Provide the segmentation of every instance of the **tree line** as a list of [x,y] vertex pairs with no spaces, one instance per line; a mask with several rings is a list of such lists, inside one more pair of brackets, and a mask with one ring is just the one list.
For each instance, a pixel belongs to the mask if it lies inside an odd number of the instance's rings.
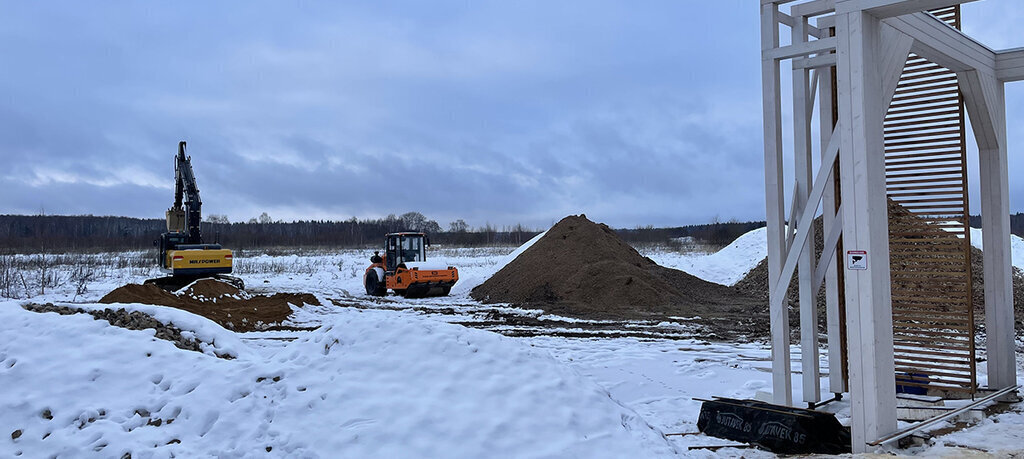
[[686,240],[698,243],[716,246],[723,246],[727,245],[743,234],[766,225],[766,221],[756,221],[740,222],[734,220],[726,222],[715,221],[708,224],[704,224],[663,228],[656,228],[652,226],[639,227],[632,229],[617,229],[617,233],[627,242],[634,244],[646,244]]
[[[1018,213],[1010,215],[1010,233],[1022,237],[1024,237],[1024,213],[1018,212]],[[971,227],[978,228],[982,227],[981,215],[971,215],[969,222]]]
[[[310,220],[287,222],[275,220],[265,213],[246,222],[231,222],[223,215],[211,215],[200,224],[205,243],[220,243],[230,249],[247,250],[275,247],[315,248],[322,247],[332,248],[373,247],[382,246],[385,233],[411,231],[427,233],[432,243],[466,246],[507,245],[521,244],[541,231],[520,225],[499,227],[489,224],[474,229],[461,219],[451,222],[447,228],[415,211],[377,219],[350,219],[342,221]],[[166,220],[105,216],[90,216],[0,215],[0,251],[25,253],[44,252],[145,250],[153,247],[153,243],[166,228]]]
[[[231,249],[244,250],[278,247],[313,248],[370,248],[382,246],[385,233],[402,231],[418,231],[427,233],[434,244],[461,246],[520,245],[539,233],[540,229],[518,225],[471,227],[460,219],[449,223],[446,228],[416,211],[377,219],[350,219],[342,221],[315,220],[284,222],[271,218],[265,214],[245,222],[229,222],[225,216],[211,215],[201,224],[205,242],[218,242]],[[0,252],[37,253],[145,250],[152,248],[154,241],[165,229],[165,220],[107,216],[90,216],[0,215]],[[765,225],[764,221],[736,222],[716,222],[706,224],[661,228],[649,226],[615,230],[625,241],[632,244],[652,244],[671,243],[692,238],[692,242],[720,246],[726,245],[742,234]],[[1011,233],[1024,237],[1024,213],[1011,214]],[[980,218],[971,216],[971,226],[980,227]]]
[[[500,226],[486,224],[480,227],[470,227],[462,218],[449,223],[446,228],[417,211],[375,219],[358,219],[354,217],[343,221],[311,220],[287,222],[275,220],[265,213],[245,222],[231,222],[223,215],[210,215],[201,225],[204,242],[216,242],[234,250],[255,250],[274,247],[319,248],[371,248],[381,246],[386,233],[405,231],[425,232],[434,244],[461,246],[520,245],[542,231],[522,225]],[[166,228],[165,220],[106,216],[90,216],[0,215],[0,246],[4,251],[25,253],[46,252],[147,250]],[[724,245],[751,229],[763,226],[764,222],[717,222],[709,224],[665,228],[643,227],[615,230],[629,243],[665,243],[675,238],[692,237],[703,243]]]

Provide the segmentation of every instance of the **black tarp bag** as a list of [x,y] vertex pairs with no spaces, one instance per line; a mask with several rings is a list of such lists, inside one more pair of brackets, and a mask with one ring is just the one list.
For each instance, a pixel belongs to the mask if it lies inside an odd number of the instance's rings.
[[742,400],[723,398],[716,398],[702,404],[697,426],[702,433],[716,437],[751,444],[779,454],[839,454],[851,452],[851,439],[849,429],[841,425],[833,414],[770,404],[754,400]]

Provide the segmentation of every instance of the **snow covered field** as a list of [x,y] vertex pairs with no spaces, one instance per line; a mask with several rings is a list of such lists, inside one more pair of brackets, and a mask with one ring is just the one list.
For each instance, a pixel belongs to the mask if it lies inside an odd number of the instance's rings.
[[[153,331],[120,329],[88,316],[29,312],[20,307],[24,302],[70,304],[89,309],[109,307],[95,302],[111,289],[156,275],[127,255],[85,255],[104,268],[81,289],[70,270],[55,264],[48,268],[57,279],[41,294],[32,271],[23,273],[27,287],[20,298],[0,303],[0,456],[46,456],[145,457],[246,456],[299,457],[702,457],[723,456],[772,457],[769,453],[750,449],[688,450],[690,446],[728,444],[702,435],[674,436],[666,434],[695,432],[700,399],[718,395],[749,399],[770,388],[770,352],[765,344],[706,342],[683,319],[661,327],[678,330],[653,339],[642,335],[578,338],[557,335],[510,337],[457,325],[481,320],[484,310],[556,322],[571,331],[580,321],[511,308],[483,306],[468,298],[468,292],[506,263],[513,248],[436,248],[432,255],[460,268],[460,281],[448,298],[374,300],[363,295],[361,279],[369,251],[238,256],[235,269],[254,293],[288,291],[314,293],[325,306],[296,308],[293,325],[320,325],[319,330],[232,333],[201,317],[161,306],[125,305],[181,327],[206,344],[207,353],[183,350],[153,336]],[[719,283],[733,283],[760,261],[764,235],[755,230],[716,254],[683,254],[662,250],[644,254],[658,262]],[[1024,414],[1016,411],[988,420],[969,430],[937,438],[934,446],[900,453],[953,457],[982,450],[1001,456],[1024,450]],[[826,405],[842,419],[849,415],[846,401]],[[216,357],[212,349],[235,356],[231,360]],[[799,348],[793,347],[793,360],[799,365]],[[794,378],[794,392],[799,393],[800,378]]]
[[653,251],[645,254],[660,265],[684,271],[702,279],[724,285],[733,285],[740,280],[763,259],[767,257],[767,228],[759,228],[742,235],[727,246],[716,252],[708,253],[690,252]]

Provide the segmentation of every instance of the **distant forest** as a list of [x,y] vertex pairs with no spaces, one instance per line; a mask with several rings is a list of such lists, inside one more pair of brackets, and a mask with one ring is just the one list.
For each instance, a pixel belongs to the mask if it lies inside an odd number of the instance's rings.
[[[1010,233],[1022,237],[1024,237],[1024,213],[1010,214]],[[970,226],[976,228],[981,228],[982,224],[981,217],[980,215],[970,216]]]
[[[428,234],[432,243],[468,247],[522,244],[543,230],[519,225],[497,227],[489,224],[472,229],[462,219],[451,222],[447,228],[417,212],[410,212],[399,216],[390,215],[384,218],[359,220],[355,218],[343,221],[309,221],[287,222],[275,221],[265,214],[244,223],[229,223],[224,216],[212,215],[201,225],[205,242],[220,242],[226,247],[237,250],[258,250],[268,248],[369,248],[380,246],[386,233],[401,231],[421,231]],[[165,229],[164,219],[144,219],[124,217],[80,216],[0,215],[0,253],[33,253],[39,252],[147,250],[153,246],[153,242]],[[731,221],[657,229],[651,226],[615,230],[623,239],[632,244],[675,244],[696,243],[723,247],[740,235],[765,225],[764,221],[742,222]],[[1010,215],[1012,234],[1024,237],[1024,212]],[[980,227],[980,216],[971,216],[971,226]]]
[[[520,225],[496,227],[489,224],[473,229],[460,219],[450,223],[447,228],[417,212],[410,212],[399,216],[391,215],[384,218],[359,220],[355,218],[343,221],[307,221],[287,222],[275,221],[266,214],[243,223],[229,223],[226,217],[211,214],[201,225],[204,242],[218,242],[233,250],[256,250],[268,248],[370,248],[382,245],[384,234],[400,231],[421,231],[427,233],[433,244],[465,246],[520,245],[542,231]],[[144,219],[123,217],[85,216],[0,215],[0,251],[21,253],[81,251],[120,251],[149,249],[165,228],[164,219]],[[680,238],[693,238],[693,242],[724,246],[745,232],[764,226],[764,222],[739,222],[732,221],[668,228],[641,227],[615,230],[629,243],[680,243]]]

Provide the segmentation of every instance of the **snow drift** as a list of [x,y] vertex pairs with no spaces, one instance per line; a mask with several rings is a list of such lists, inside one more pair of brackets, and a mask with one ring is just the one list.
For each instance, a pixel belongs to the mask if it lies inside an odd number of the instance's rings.
[[[121,329],[83,314],[67,316],[26,311],[17,302],[0,302],[0,381],[6,392],[0,403],[0,425],[10,430],[0,438],[0,454],[32,457],[91,453],[114,458],[130,452],[135,457],[251,456],[256,455],[318,457],[627,457],[671,455],[673,450],[659,432],[610,397],[606,391],[550,357],[519,342],[492,334],[389,311],[345,309],[325,320],[324,327],[274,351],[238,352],[239,358],[228,360],[197,352],[179,349],[147,332]],[[208,321],[194,321],[189,326],[217,327]],[[216,335],[223,332],[191,330],[198,335]]]

